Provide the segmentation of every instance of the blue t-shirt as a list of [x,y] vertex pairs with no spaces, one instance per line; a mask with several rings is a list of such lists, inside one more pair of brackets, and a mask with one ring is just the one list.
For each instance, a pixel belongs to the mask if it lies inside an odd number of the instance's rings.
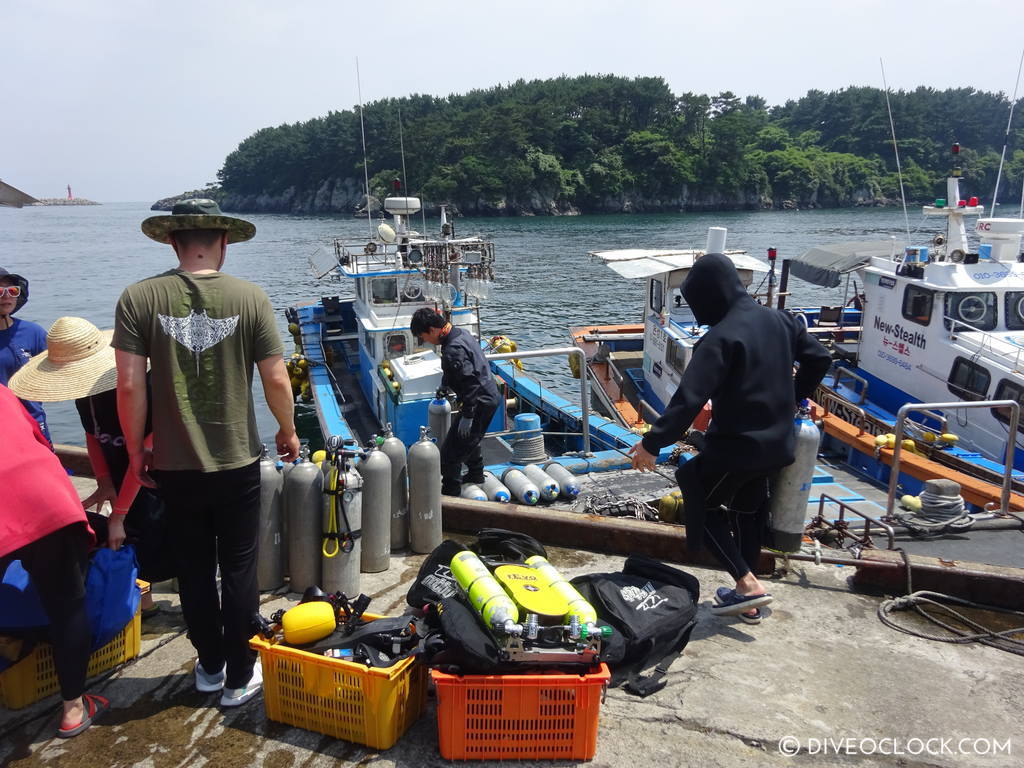
[[[46,332],[43,327],[35,323],[11,317],[13,323],[10,328],[0,330],[0,384],[7,385],[11,376],[33,356],[46,350]],[[50,438],[42,405],[38,402],[22,400],[27,410],[39,423],[44,435]]]

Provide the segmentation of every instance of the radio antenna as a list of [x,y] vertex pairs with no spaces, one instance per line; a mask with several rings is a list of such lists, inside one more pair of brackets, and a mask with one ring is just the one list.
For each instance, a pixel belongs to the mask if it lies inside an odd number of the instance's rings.
[[[1011,124],[1016,103],[1021,74],[1021,69],[1024,64],[1024,50],[1022,50],[1021,60],[1019,64],[1017,77],[1013,96],[1011,100],[1008,120],[1004,140],[992,201],[991,217],[995,217],[999,186],[1009,140]],[[1022,209],[1024,209],[1024,187],[1022,187]]]
[[359,102],[360,127],[361,131],[366,199],[366,213],[370,236],[371,241],[374,237],[374,228],[371,213],[370,192],[368,178],[368,167],[366,141],[363,112],[363,102],[361,92],[361,82],[358,56],[356,59],[357,81],[357,90]]
[[910,245],[910,236],[909,218],[908,214],[898,147],[889,96],[889,92],[886,79],[883,60],[880,58],[881,73],[883,81],[887,110],[889,119],[898,175],[902,205],[904,214],[907,237],[907,245]]

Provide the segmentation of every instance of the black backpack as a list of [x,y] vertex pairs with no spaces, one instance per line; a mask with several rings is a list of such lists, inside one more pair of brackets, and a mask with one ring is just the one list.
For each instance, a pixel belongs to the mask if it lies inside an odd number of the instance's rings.
[[[582,575],[571,580],[571,584],[591,603],[600,619],[613,627],[618,637],[613,636],[605,646],[602,657],[613,669],[612,686],[625,682],[623,690],[644,697],[665,687],[664,677],[675,658],[682,653],[696,624],[697,603],[699,599],[699,582],[694,576],[650,558],[635,555],[628,557],[621,573],[603,573]],[[644,678],[641,673],[655,665],[655,671]]]

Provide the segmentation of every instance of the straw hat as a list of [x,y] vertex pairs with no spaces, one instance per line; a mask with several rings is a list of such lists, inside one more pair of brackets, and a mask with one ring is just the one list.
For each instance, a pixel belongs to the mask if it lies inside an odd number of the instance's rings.
[[33,401],[52,402],[75,399],[98,394],[115,388],[117,380],[114,349],[110,346],[113,330],[101,331],[87,320],[76,317],[61,317],[54,322],[47,334],[47,350],[33,357],[12,376],[8,386],[20,398]]

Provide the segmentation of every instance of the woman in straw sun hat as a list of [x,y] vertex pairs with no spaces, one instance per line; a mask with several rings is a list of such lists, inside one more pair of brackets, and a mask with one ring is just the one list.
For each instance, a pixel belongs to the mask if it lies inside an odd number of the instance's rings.
[[[86,445],[97,484],[97,490],[82,502],[86,509],[95,505],[97,512],[104,501],[110,502],[113,511],[107,521],[106,545],[117,551],[128,536],[136,546],[141,578],[152,582],[172,578],[171,555],[163,546],[163,503],[152,489],[142,487],[128,470],[129,460],[117,413],[115,354],[110,342],[113,331],[102,331],[84,318],[62,317],[55,321],[47,335],[47,350],[30,359],[11,379],[10,387],[19,397],[44,402],[74,400],[86,435]],[[95,528],[98,520],[91,516]]]

